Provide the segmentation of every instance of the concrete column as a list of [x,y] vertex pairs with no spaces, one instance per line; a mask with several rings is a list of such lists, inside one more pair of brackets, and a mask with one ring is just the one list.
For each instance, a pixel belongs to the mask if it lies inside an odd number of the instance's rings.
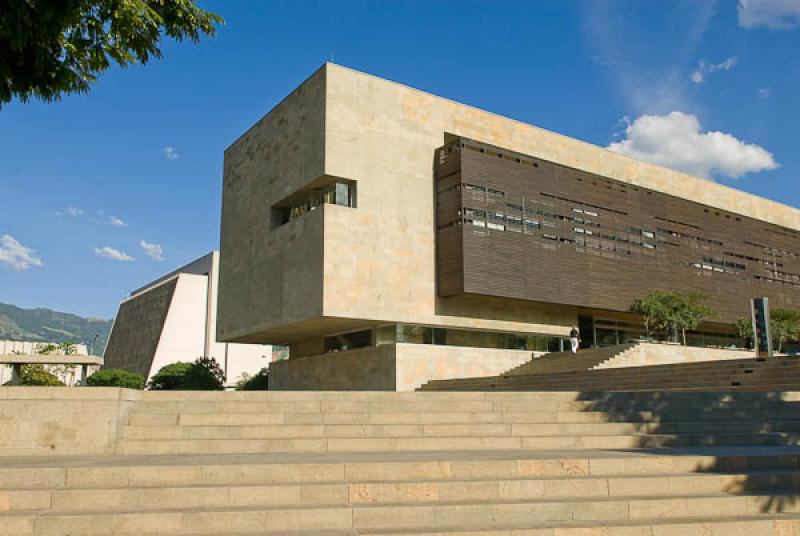
[[11,385],[21,385],[21,364],[12,364],[12,368]]

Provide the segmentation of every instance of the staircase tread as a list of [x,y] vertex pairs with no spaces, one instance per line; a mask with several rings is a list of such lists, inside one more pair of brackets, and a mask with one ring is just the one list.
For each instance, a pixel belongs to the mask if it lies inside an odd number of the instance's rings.
[[421,501],[399,502],[304,504],[238,506],[202,506],[177,509],[163,508],[129,508],[75,511],[57,511],[36,509],[30,510],[13,510],[0,513],[0,520],[4,517],[41,516],[56,517],[72,517],[84,515],[118,515],[131,514],[189,512],[263,512],[309,510],[398,508],[431,507],[459,507],[505,505],[600,503],[608,503],[634,501],[658,501],[720,499],[737,499],[755,497],[767,497],[772,500],[783,496],[793,503],[797,501],[797,494],[791,490],[775,490],[771,492],[761,492],[755,491],[742,494],[722,492],[712,493],[707,492],[695,495],[629,496],[593,496],[569,498],[563,497],[552,498],[500,499],[489,499],[446,501]]
[[0,457],[0,468],[54,467],[56,468],[173,465],[224,465],[245,463],[250,464],[296,464],[386,462],[502,460],[546,460],[612,458],[644,458],[658,456],[687,456],[704,457],[735,456],[739,457],[788,456],[800,456],[800,446],[704,446],[696,447],[630,448],[624,449],[532,449],[464,451],[454,450],[318,453],[306,452],[238,454],[142,455],[56,456]]
[[[404,528],[347,529],[328,531],[321,530],[307,531],[279,531],[282,536],[403,536],[411,534],[421,534],[421,530],[426,534],[433,536],[462,532],[466,534],[491,533],[506,536],[514,536],[506,531],[519,531],[552,528],[591,528],[600,527],[604,528],[627,527],[685,525],[699,525],[711,523],[732,523],[759,522],[775,520],[785,520],[789,521],[800,520],[800,514],[782,513],[771,513],[749,516],[738,516],[722,517],[716,516],[660,519],[656,518],[628,521],[601,522],[593,521],[534,522],[522,524],[510,524],[488,525],[477,523],[457,526],[428,528],[424,526]],[[121,533],[114,536],[210,536],[206,533],[167,532],[139,532],[135,533]],[[215,532],[213,536],[249,536],[275,533],[258,529],[254,531],[242,532]]]
[[404,485],[478,483],[543,481],[550,482],[584,480],[628,480],[656,478],[706,478],[729,477],[762,478],[800,475],[794,467],[780,469],[761,469],[745,471],[726,471],[722,470],[706,471],[645,472],[629,473],[618,473],[558,475],[537,475],[488,477],[484,476],[470,477],[399,479],[388,478],[372,479],[355,479],[291,481],[278,480],[262,482],[251,482],[209,483],[201,482],[194,484],[179,483],[173,484],[160,482],[149,485],[139,484],[124,486],[112,485],[46,487],[4,487],[2,491],[29,492],[120,491],[150,490],[157,489],[207,489],[329,485],[350,485],[373,484]]

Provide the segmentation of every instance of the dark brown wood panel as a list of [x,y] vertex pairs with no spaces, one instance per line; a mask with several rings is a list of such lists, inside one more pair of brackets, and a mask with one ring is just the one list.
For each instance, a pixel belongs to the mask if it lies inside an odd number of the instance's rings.
[[769,296],[773,307],[800,307],[800,232],[554,163],[462,138],[437,150],[436,167],[437,274],[438,292],[442,297],[465,293],[530,300],[612,311],[627,311],[631,303],[654,289],[697,289],[708,293],[719,322],[730,323],[747,313],[751,296]]

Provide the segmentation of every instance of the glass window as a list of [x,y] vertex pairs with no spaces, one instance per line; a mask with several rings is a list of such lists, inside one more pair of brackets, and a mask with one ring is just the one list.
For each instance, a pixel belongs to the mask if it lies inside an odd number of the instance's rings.
[[305,214],[314,210],[321,205],[326,204],[333,204],[350,207],[355,207],[355,183],[335,182],[314,190],[294,201],[288,207],[282,207],[275,209],[281,212],[281,224],[286,223]]

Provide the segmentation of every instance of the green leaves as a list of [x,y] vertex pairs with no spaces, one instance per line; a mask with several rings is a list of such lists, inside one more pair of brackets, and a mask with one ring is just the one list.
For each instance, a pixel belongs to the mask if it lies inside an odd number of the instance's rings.
[[181,41],[185,38],[197,43],[202,35],[214,36],[217,25],[225,23],[220,16],[197,7],[194,0],[62,0],[55,2],[44,0],[7,0],[0,15],[0,105],[16,97],[26,103],[33,96],[52,102],[64,94],[87,92],[92,82],[114,63],[121,66],[147,63],[152,57],[161,58],[161,35]]
[[[773,346],[776,352],[781,353],[786,342],[800,341],[800,310],[776,308],[770,311],[770,329]],[[747,317],[743,317],[736,320],[737,334],[744,340],[752,341],[753,336],[752,319]]]
[[714,317],[716,312],[705,303],[708,297],[705,293],[693,290],[685,291],[666,291],[656,290],[650,292],[647,296],[634,302],[631,307],[631,312],[642,316],[644,326],[649,336],[654,332],[663,334],[667,336],[681,332],[683,336],[683,344],[686,345],[685,334],[686,330],[695,330],[703,320]]

